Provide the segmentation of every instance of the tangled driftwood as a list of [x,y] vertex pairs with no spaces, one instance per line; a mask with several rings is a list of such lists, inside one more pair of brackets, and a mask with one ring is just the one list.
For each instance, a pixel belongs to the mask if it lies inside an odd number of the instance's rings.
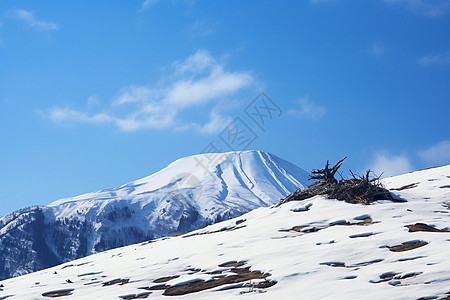
[[336,180],[335,175],[346,157],[339,161],[331,168],[328,160],[324,169],[315,169],[311,171],[310,180],[318,180],[306,189],[302,190],[299,189],[285,198],[281,200],[280,204],[292,201],[297,201],[304,200],[317,195],[326,195],[331,199],[335,199],[351,203],[368,205],[377,200],[389,200],[398,202],[403,200],[394,199],[388,190],[380,183],[380,177],[373,174],[370,170],[366,171],[365,175],[361,175],[355,174],[351,171],[352,178],[346,179],[341,176],[341,180]]

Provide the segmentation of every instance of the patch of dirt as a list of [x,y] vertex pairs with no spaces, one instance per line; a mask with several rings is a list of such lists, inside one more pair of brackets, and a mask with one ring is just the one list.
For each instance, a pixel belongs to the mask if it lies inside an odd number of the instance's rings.
[[424,241],[414,241],[410,242],[405,242],[400,245],[392,246],[387,246],[391,252],[402,252],[411,250],[424,246],[428,244],[428,242]]
[[155,285],[150,287],[142,287],[139,289],[150,290],[164,290],[168,288],[169,286],[170,285],[160,284],[159,285]]
[[181,276],[178,275],[174,275],[176,276],[171,276],[163,277],[156,279],[152,282],[156,283],[164,283],[177,278]]
[[352,268],[366,266],[383,261],[383,259],[375,259],[375,260],[364,262],[358,263],[351,265],[347,265],[343,262],[328,262],[320,263],[320,265],[326,265],[332,267],[339,267]]
[[241,262],[234,261],[230,261],[232,262],[227,262],[219,265],[219,267],[229,268],[231,267],[235,268],[243,266],[245,263],[245,261],[239,261]]
[[226,227],[219,230],[203,232],[194,234],[186,235],[182,236],[185,238],[199,235],[212,234],[221,232],[232,231],[239,229],[244,228],[247,226],[245,225],[240,225],[242,226],[238,226]]
[[[400,280],[409,278],[417,276],[423,273],[421,272],[413,272],[402,275],[400,273],[392,272],[388,272],[384,273],[379,276],[380,280],[376,281],[371,281],[371,283],[376,283],[385,282],[393,280]],[[401,285],[401,282],[397,282],[394,286]]]
[[447,230],[441,230],[430,226],[424,223],[417,223],[413,225],[406,225],[405,228],[406,226],[409,230],[409,232],[418,232],[422,231],[429,232],[450,232]]
[[[325,229],[312,226],[314,227],[306,226],[294,226],[291,230],[293,231],[305,233],[310,233],[317,232],[322,229]],[[326,226],[325,228],[327,228]]]
[[363,226],[373,224],[377,222],[373,222],[372,218],[368,217],[358,222],[349,222],[344,220],[331,223],[322,227],[319,227],[308,225],[295,226],[289,229],[281,229],[278,231],[283,232],[287,232],[292,231],[304,233],[310,233],[317,232],[321,230],[326,229],[332,226]]
[[388,281],[394,279],[399,273],[392,272],[389,272],[382,274],[379,276],[382,281]]
[[411,183],[413,184],[409,184],[398,188],[393,188],[389,190],[393,190],[400,191],[410,189],[417,187],[419,183]]
[[119,284],[119,285],[123,285],[129,283],[129,280],[131,279],[113,279],[115,280],[108,281],[103,283],[103,286],[109,286]]
[[376,223],[374,222],[373,222],[372,218],[368,217],[358,222],[353,222],[344,221],[331,223],[329,226],[343,225],[346,226],[362,226]]
[[[276,284],[278,282],[271,280],[267,280],[267,277],[271,276],[271,274],[258,271],[251,271],[249,266],[244,268],[245,261],[229,261],[219,265],[219,267],[226,268],[231,268],[228,270],[218,270],[210,272],[206,272],[199,269],[193,269],[208,275],[222,274],[226,276],[215,278],[213,277],[208,280],[197,279],[174,285],[161,284],[148,287],[142,287],[139,289],[152,290],[164,290],[163,295],[168,296],[172,296],[189,294],[226,285],[223,289],[231,289],[247,287],[254,289],[263,289],[268,288]],[[166,282],[174,278],[178,278],[180,276],[176,275],[159,278],[153,282],[157,283]],[[254,279],[263,280],[255,284],[251,283],[243,283]],[[137,298],[128,298],[132,300]],[[228,286],[232,284],[236,286]]]
[[201,269],[197,268],[188,268],[184,271],[188,271],[190,272],[189,274],[191,275],[197,273],[201,271]]
[[148,296],[152,293],[150,292],[145,292],[143,293],[136,294],[132,294],[121,296],[119,296],[119,298],[128,300],[135,299],[144,299],[148,298]]
[[293,231],[300,232],[302,229],[307,228],[310,226],[305,226],[305,225],[303,226],[295,226],[292,228],[288,230],[281,230],[284,231],[291,231],[291,230]]
[[66,268],[76,266],[72,264],[68,264],[70,265],[66,265],[61,268],[64,269]]
[[[251,287],[256,288],[268,288],[273,286],[278,282],[274,281],[266,280],[267,281],[263,281],[256,284],[251,284]],[[244,286],[245,288],[245,285]]]
[[408,274],[400,275],[393,278],[395,279],[404,279],[420,275],[421,274],[423,273],[421,272],[412,272],[410,273],[406,273]]
[[43,297],[47,297],[54,298],[59,297],[72,295],[72,291],[75,289],[63,289],[65,290],[60,290],[47,292],[42,294]]
[[353,238],[368,237],[373,235],[377,233],[370,232],[366,232],[368,233],[363,233],[351,235],[350,234],[349,238]]
[[151,240],[141,243],[141,247],[142,246],[155,242],[156,241]]
[[306,205],[306,206],[298,208],[291,209],[292,212],[302,212],[309,211],[312,206],[312,204],[310,203]]
[[427,256],[415,256],[417,257],[403,258],[399,259],[396,261],[401,262],[413,260],[420,259],[420,258],[424,258]]
[[93,282],[84,283],[83,285],[87,286],[90,285],[101,283],[101,281],[91,281]]
[[81,274],[77,275],[77,277],[82,277],[86,276],[97,275],[103,273],[103,271],[99,271],[101,272],[93,272]]
[[89,262],[81,263],[76,265],[72,264],[66,265],[61,268],[63,269],[70,267],[79,266],[85,265],[93,262],[91,261]]
[[174,235],[170,235],[170,237],[178,237],[184,235],[182,234],[172,234]]
[[267,280],[255,284],[253,283],[248,283],[241,285],[238,284],[238,285],[231,286],[223,289],[221,290],[226,290],[242,288],[248,288],[248,290],[240,292],[241,296],[243,294],[251,293],[259,291],[254,289],[265,289],[270,287],[276,284],[278,282],[274,281],[267,281]]
[[320,263],[320,265],[326,265],[332,267],[346,267],[345,263],[343,262],[322,262],[324,263]]
[[[232,275],[228,276],[207,281],[202,280],[198,280],[179,285],[168,287],[163,294],[167,296],[183,295],[197,292],[217,287],[228,284],[238,283],[254,279],[264,279],[271,275],[268,273],[262,273],[258,271],[249,271],[250,267],[245,268],[235,268],[230,271],[238,275]],[[272,286],[277,283],[273,281],[269,281],[261,286]]]
[[246,219],[241,219],[236,221],[236,225],[238,225],[246,221]]
[[376,263],[381,262],[384,260],[382,259],[376,259],[374,260],[365,262],[357,263],[353,265],[348,266],[346,266],[350,268],[366,266]]
[[218,271],[220,270],[216,271],[208,272],[205,274],[212,275],[218,275],[222,274],[222,271]]

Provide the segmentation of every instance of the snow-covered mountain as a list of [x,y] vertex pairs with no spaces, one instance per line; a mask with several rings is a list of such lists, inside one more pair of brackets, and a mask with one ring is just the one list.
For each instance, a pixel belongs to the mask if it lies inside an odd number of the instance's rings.
[[59,200],[46,206],[33,207],[17,211],[0,218],[0,279],[21,275],[106,250],[165,236],[185,233],[224,220],[236,217],[259,207],[272,205],[296,189],[307,185],[308,173],[290,163],[271,154],[259,151],[244,151],[218,154],[202,154],[180,159],[155,174],[118,187]]
[[407,174],[386,179],[385,184],[391,191],[407,201],[400,203],[380,200],[370,205],[351,204],[318,196],[301,201],[292,201],[279,206],[260,208],[234,219],[224,221],[181,236],[163,238],[107,251],[38,272],[0,282],[0,299],[47,299],[52,296],[67,299],[161,299],[176,295],[185,295],[183,299],[287,299],[450,299],[450,194],[450,166],[446,166]]

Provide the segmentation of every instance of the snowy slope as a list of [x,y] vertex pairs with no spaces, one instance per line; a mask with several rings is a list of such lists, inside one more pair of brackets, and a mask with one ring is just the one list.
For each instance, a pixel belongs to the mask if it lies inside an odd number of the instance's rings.
[[59,200],[47,206],[24,209],[0,218],[0,279],[24,274],[102,251],[168,235],[184,233],[224,220],[236,217],[259,207],[272,205],[294,190],[307,184],[307,172],[271,154],[259,151],[244,151],[219,154],[203,154],[179,159],[155,174],[118,187]]
[[[260,208],[234,219],[225,221],[181,236],[171,237],[111,250],[35,273],[2,281],[0,296],[9,299],[45,299],[49,296],[59,296],[63,299],[162,299],[170,295],[184,294],[183,299],[404,299],[449,299],[450,287],[450,223],[450,166],[411,173],[386,179],[385,184],[395,193],[409,202],[402,203],[380,201],[368,206],[350,204],[318,196],[303,201],[291,202],[275,207]],[[432,231],[409,231],[407,225],[424,224],[415,228],[427,228]]]

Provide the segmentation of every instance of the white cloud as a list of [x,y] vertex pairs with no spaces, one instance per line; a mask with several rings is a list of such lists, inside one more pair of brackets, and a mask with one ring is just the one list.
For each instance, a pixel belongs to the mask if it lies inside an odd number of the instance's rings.
[[226,126],[232,122],[232,118],[230,116],[226,116],[219,113],[219,112],[214,111],[214,110],[210,112],[210,116],[209,121],[197,130],[203,133],[218,133],[218,132],[223,130],[225,126]]
[[178,131],[184,131],[193,129],[200,133],[211,134],[220,133],[227,125],[231,123],[233,119],[231,117],[220,112],[217,106],[209,112],[209,120],[204,124],[194,123],[186,124],[175,129]]
[[49,110],[48,117],[53,121],[57,123],[67,122],[88,123],[98,124],[101,123],[108,123],[113,121],[113,118],[107,114],[101,113],[91,115],[75,110],[67,108],[54,108]]
[[291,109],[287,111],[288,114],[296,116],[301,118],[310,119],[316,120],[321,118],[325,113],[325,108],[322,106],[316,105],[314,102],[310,101],[308,96],[298,99],[297,102],[300,107],[296,109]]
[[75,123],[94,124],[98,125],[101,124],[111,124],[116,126],[122,131],[135,131],[144,128],[148,128],[161,129],[169,127],[173,122],[174,114],[169,112],[158,114],[157,111],[153,110],[149,107],[144,107],[141,112],[137,112],[122,118],[113,116],[112,114],[106,112],[96,113],[90,113],[68,108],[55,107],[45,112],[39,112],[54,122],[61,124]]
[[389,5],[400,5],[405,7],[415,14],[421,15],[434,18],[441,17],[445,15],[450,12],[450,0],[383,0],[383,2]]
[[386,48],[381,42],[375,41],[374,40],[368,49],[368,53],[371,55],[376,56],[380,56],[386,53]]
[[373,162],[369,168],[374,171],[375,174],[379,176],[382,174],[383,178],[402,174],[407,173],[412,171],[413,169],[412,165],[408,157],[403,155],[390,155],[386,153],[379,153],[374,156]]
[[33,12],[25,10],[26,9],[16,9],[9,12],[9,16],[13,18],[15,18],[21,20],[27,24],[27,26],[38,31],[51,31],[58,30],[59,26],[58,25],[54,23],[36,19]]
[[[133,85],[120,89],[118,93],[109,106],[105,107],[101,113],[91,113],[65,108],[52,108],[47,114],[50,119],[58,123],[66,121],[71,122],[98,124],[113,124],[123,131],[134,131],[142,129],[193,129],[203,133],[212,133],[220,131],[231,118],[218,111],[217,103],[229,96],[234,96],[245,89],[254,85],[255,81],[249,72],[230,72],[225,70],[225,66],[217,61],[210,53],[204,50],[200,50],[182,61],[177,61],[172,64],[173,72],[168,76],[169,80],[154,86],[150,85],[139,86]],[[201,107],[212,104],[214,108],[210,111],[209,119],[205,124],[191,123],[186,125],[181,116],[186,109]],[[98,107],[99,103],[96,98],[91,96],[89,102],[94,101]]]
[[434,65],[441,65],[450,64],[450,51],[447,51],[449,52],[439,54],[426,56],[422,57],[419,61],[420,64],[425,66]]
[[450,140],[444,140],[435,145],[432,146],[424,150],[419,152],[419,155],[426,163],[436,165],[450,164]]
[[157,91],[150,88],[146,86],[141,86],[131,85],[131,86],[120,89],[118,95],[112,104],[117,105],[121,105],[129,103],[140,102],[144,102],[148,101],[153,98],[157,97]]
[[213,69],[208,76],[197,80],[188,79],[179,81],[173,84],[166,93],[166,101],[169,103],[182,108],[207,102],[211,99],[218,98],[229,95],[251,84],[253,80],[250,74],[246,73],[232,73],[224,72],[221,66]]
[[190,56],[186,59],[181,61],[175,61],[172,65],[176,70],[177,73],[181,75],[188,73],[191,74],[198,74],[206,70],[211,70],[220,66],[216,61],[210,54],[207,50],[199,49],[195,54]]
[[159,0],[146,0],[142,3],[141,10],[149,9],[148,8],[156,4]]

